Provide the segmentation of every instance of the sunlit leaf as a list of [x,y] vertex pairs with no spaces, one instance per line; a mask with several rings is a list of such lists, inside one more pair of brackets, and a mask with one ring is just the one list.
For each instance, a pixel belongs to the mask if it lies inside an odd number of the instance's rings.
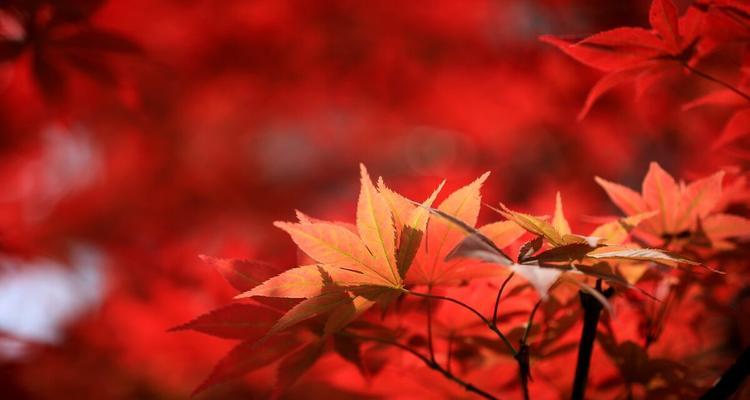
[[603,188],[613,203],[627,215],[633,215],[642,214],[648,211],[647,205],[639,193],[636,192],[631,189],[616,183],[610,182],[599,177],[595,177],[595,181]]
[[677,233],[673,230],[675,219],[676,209],[675,205],[679,205],[680,195],[679,188],[673,177],[660,167],[658,163],[652,162],[644,179],[642,189],[643,199],[648,208],[652,210],[660,210],[659,214],[655,219],[661,224],[661,228],[664,232]]
[[648,219],[658,214],[660,211],[652,211],[650,212],[642,213],[612,221],[599,226],[591,233],[591,237],[601,238],[604,244],[611,245],[618,245],[624,243],[631,231],[643,221]]
[[273,277],[249,291],[236,296],[236,298],[259,296],[291,298],[309,298],[320,295],[328,289],[337,290],[342,287],[373,285],[382,285],[382,280],[359,272],[320,264],[293,268]]
[[552,222],[552,225],[559,235],[562,236],[567,235],[572,233],[568,222],[564,214],[562,200],[560,192],[557,192],[556,197],[556,202],[555,211]]
[[674,266],[674,264],[681,264],[700,265],[700,263],[683,257],[677,254],[663,250],[646,248],[642,249],[640,248],[612,250],[606,247],[599,249],[602,251],[594,251],[586,256],[590,258],[604,260],[623,260],[650,261],[670,266]]
[[499,222],[490,223],[479,228],[478,231],[494,243],[497,247],[501,249],[506,247],[518,240],[526,231],[513,221],[497,221]]
[[418,251],[424,235],[430,215],[428,208],[430,208],[444,185],[445,181],[443,181],[427,200],[423,202],[421,206],[413,206],[406,219],[400,239],[396,255],[398,268],[399,273],[401,277],[405,277]]
[[470,184],[459,189],[449,195],[437,208],[443,215],[447,215],[461,222],[461,226],[447,220],[431,217],[427,227],[427,232],[410,273],[410,280],[424,284],[434,285],[439,283],[440,276],[446,273],[452,266],[444,261],[448,254],[465,236],[467,232],[464,227],[474,228],[477,220],[481,203],[481,197],[480,188],[489,175],[488,171]]
[[546,222],[544,218],[534,216],[510,210],[505,205],[501,204],[501,210],[495,210],[506,218],[515,222],[520,226],[529,232],[536,235],[542,236],[554,246],[563,245],[564,243],[560,234],[550,223]]
[[360,165],[361,175],[361,189],[358,201],[356,223],[361,240],[374,257],[375,261],[374,269],[382,275],[395,286],[400,285],[401,279],[398,273],[395,256],[396,248],[396,236],[393,219],[389,205],[373,185],[364,165]]
[[380,280],[387,285],[392,284],[390,272],[381,265],[377,265],[374,258],[356,234],[340,226],[329,223],[319,223],[299,224],[280,222],[276,222],[275,225],[289,233],[292,238],[301,250],[320,263],[344,269],[350,269],[358,271]]

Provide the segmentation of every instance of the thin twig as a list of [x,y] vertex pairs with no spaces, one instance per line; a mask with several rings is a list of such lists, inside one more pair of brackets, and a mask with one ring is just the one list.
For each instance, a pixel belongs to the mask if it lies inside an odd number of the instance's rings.
[[541,298],[534,306],[530,314],[526,328],[523,335],[521,339],[521,343],[526,344],[528,336],[532,328],[534,316],[540,306],[542,302]]
[[684,62],[680,64],[682,65],[691,72],[696,75],[710,81],[725,87],[740,96],[749,101],[750,101],[750,95],[742,91],[733,85],[702,71],[695,68],[691,66],[688,63]]
[[448,379],[453,381],[463,387],[466,391],[474,393],[486,399],[493,400],[498,400],[498,398],[491,394],[461,379],[442,367],[437,363],[431,360],[426,356],[402,343],[376,337],[372,337],[355,334],[348,332],[342,332],[342,334],[361,340],[368,340],[393,346],[408,352],[421,360],[430,368],[439,372]]
[[447,355],[446,364],[446,370],[451,373],[452,350],[453,350],[454,333],[452,331],[449,336],[448,343]]
[[481,319],[483,323],[489,327],[506,345],[510,350],[512,355],[516,357],[517,351],[515,348],[505,335],[477,310],[465,303],[461,302],[461,301],[450,297],[425,293],[415,292],[410,290],[404,289],[405,293],[419,297],[436,299],[451,302],[460,306],[471,312]]
[[525,330],[520,340],[519,352],[515,357],[519,365],[519,370],[522,392],[524,400],[529,400],[530,396],[528,385],[529,380],[531,379],[530,366],[530,347],[527,342],[529,334],[533,325],[533,320],[536,313],[541,304],[542,300],[540,299],[534,306],[531,311],[529,317]]
[[[428,298],[427,301],[427,341],[430,360],[435,363],[435,355],[433,342],[432,321],[432,311],[431,302],[432,300]],[[428,288],[428,294],[431,290],[431,288]]]
[[515,272],[511,272],[501,285],[497,294],[494,306],[493,312],[492,325],[495,326],[497,325],[498,312],[499,304],[500,300],[505,288],[509,282],[514,276]]

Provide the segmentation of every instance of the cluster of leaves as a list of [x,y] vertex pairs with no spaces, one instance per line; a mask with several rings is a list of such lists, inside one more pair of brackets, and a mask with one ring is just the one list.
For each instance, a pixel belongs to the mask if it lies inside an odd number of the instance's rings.
[[[598,289],[602,282],[625,289],[634,288],[646,270],[659,266],[700,265],[676,253],[640,245],[630,239],[633,232],[665,238],[668,244],[676,236],[685,241],[704,233],[715,243],[750,235],[750,220],[713,212],[721,197],[721,173],[679,187],[655,162],[644,181],[643,197],[622,186],[597,178],[599,183],[628,216],[597,226],[589,236],[573,233],[563,211],[563,204],[559,192],[552,220],[510,210],[502,204],[495,211],[507,219],[475,229],[481,199],[479,191],[488,174],[451,194],[436,208],[431,208],[440,191],[442,184],[421,205],[392,191],[379,178],[377,188],[372,182],[365,167],[361,166],[361,189],[357,206],[356,225],[317,220],[298,212],[298,223],[277,222],[276,226],[288,233],[310,263],[278,273],[278,268],[246,261],[205,259],[217,266],[240,293],[236,299],[251,299],[249,303],[239,303],[211,312],[175,329],[191,329],[218,336],[244,339],[216,368],[198,391],[266,365],[272,360],[283,357],[278,369],[277,390],[282,391],[295,382],[324,352],[326,342],[331,338],[335,348],[344,359],[359,360],[340,341],[375,341],[400,346],[398,332],[371,322],[363,326],[351,323],[376,304],[385,312],[394,312],[394,302],[402,295],[414,295],[462,303],[458,300],[429,294],[434,288],[474,279],[520,275],[546,300],[553,285],[569,283],[592,295],[611,311],[609,301]],[[515,261],[501,249],[520,239],[525,230],[534,237],[522,245]],[[428,367],[444,371],[431,354],[424,357]],[[489,318],[475,311],[483,322],[495,329]],[[412,291],[418,286],[427,286],[428,293]],[[519,351],[509,344],[510,352],[518,358]],[[596,289],[586,283],[592,279],[598,281]],[[361,335],[374,330],[379,336]],[[466,262],[472,259],[485,264]]]
[[698,68],[700,63],[721,50],[736,43],[747,44],[750,40],[750,5],[741,0],[704,0],[693,2],[681,16],[673,0],[654,0],[649,11],[650,29],[635,27],[620,27],[582,38],[548,35],[542,36],[541,40],[557,47],[578,61],[606,73],[590,91],[578,119],[583,119],[597,100],[610,89],[625,82],[634,81],[637,88],[637,97],[642,97],[651,86],[663,80],[665,75],[683,70],[723,86],[723,90],[712,93],[686,104],[685,109],[707,104],[722,104],[734,106],[739,108],[730,118],[721,134],[714,144],[715,148],[723,147],[745,136],[750,134],[750,111],[746,108],[750,95],[746,90],[750,58],[743,56],[740,68],[742,77],[737,84],[731,84]]
[[[486,199],[503,199],[512,208],[537,216],[554,204],[554,191],[562,190],[570,226],[589,237],[588,220],[617,230],[626,240],[591,251],[666,248],[666,255],[699,261],[728,275],[623,260],[598,263],[586,254],[590,247],[558,247],[566,260],[533,260],[556,247],[547,240],[525,260],[519,248],[537,237],[510,220],[476,228],[512,260],[493,265],[464,254],[445,259],[470,233],[433,210],[401,290],[375,285],[376,296],[332,284],[343,304],[267,337],[267,333],[303,298],[241,298],[225,312],[241,314],[228,326],[222,313],[205,330],[247,342],[216,376],[242,375],[241,359],[251,368],[289,357],[280,387],[313,358],[318,360],[289,394],[307,398],[372,397],[463,397],[462,387],[438,375],[467,380],[504,398],[516,398],[519,386],[511,349],[522,354],[521,339],[529,348],[531,393],[537,398],[567,397],[581,320],[578,289],[594,287],[598,274],[619,290],[607,300],[617,317],[602,316],[612,343],[600,340],[592,361],[590,397],[615,398],[626,383],[659,399],[681,387],[703,389],[713,382],[748,338],[746,222],[737,215],[749,216],[746,168],[725,165],[747,157],[747,90],[747,7],[744,1],[696,1],[682,13],[665,2],[654,5],[653,27],[645,27],[647,50],[626,41],[599,54],[620,57],[607,71],[620,71],[609,83],[632,76],[645,94],[638,102],[620,101],[615,91],[598,100],[583,123],[571,124],[578,104],[598,70],[581,67],[553,49],[528,39],[544,32],[597,31],[648,19],[640,4],[575,0],[524,2],[437,2],[431,7],[397,1],[369,2],[194,2],[189,6],[169,0],[0,0],[0,174],[5,184],[0,200],[0,248],[4,274],[8,260],[24,260],[17,272],[35,274],[34,265],[51,257],[57,265],[76,264],[69,247],[83,241],[106,256],[106,287],[99,311],[72,318],[54,346],[32,344],[22,358],[7,362],[6,343],[24,322],[0,325],[1,383],[9,397],[57,398],[63,392],[106,398],[183,398],[209,366],[233,345],[206,335],[163,335],[163,330],[252,289],[290,267],[322,264],[306,254],[296,261],[288,236],[268,226],[295,206],[330,220],[349,220],[356,192],[353,165],[362,160],[388,176],[388,185],[420,202],[434,190],[436,176],[456,184],[489,169],[497,172],[482,191]],[[606,213],[605,195],[590,186],[593,174],[633,186],[652,159],[687,180],[723,168],[721,199],[705,214],[716,192],[712,187],[700,218],[691,215],[677,227],[676,208],[665,206],[675,225],[664,232],[656,204],[643,195],[644,206],[619,218],[589,218],[585,212]],[[202,266],[195,253],[267,260],[273,264],[210,259],[221,270],[266,271],[234,292]],[[204,397],[261,397],[272,368],[260,368],[244,384],[224,385]],[[333,312],[345,320],[373,299],[375,304],[321,344]],[[487,322],[453,302],[413,294],[447,295],[475,308]],[[539,297],[530,282],[543,287],[557,276],[544,301],[534,308]],[[265,361],[249,362],[263,347],[258,336],[270,344]],[[390,343],[403,344],[427,356],[428,364],[401,349]],[[688,186],[677,182],[665,200],[683,196]],[[626,72],[630,50],[643,71]],[[668,37],[675,14],[678,21],[676,48]],[[43,303],[24,298],[4,310]],[[465,247],[483,257],[494,254],[489,249]],[[412,211],[417,205],[394,200],[394,204]],[[61,288],[37,293],[53,299]],[[1,275],[0,285],[10,284],[12,276]],[[356,225],[342,224],[359,237]],[[695,55],[687,58],[693,36]],[[642,368],[651,359],[660,367]],[[579,40],[557,37],[573,46]],[[510,347],[489,326],[504,334]],[[13,293],[2,289],[4,302]]]
[[104,0],[91,0],[64,2],[45,0],[34,0],[30,1],[7,1],[0,5],[0,25],[2,29],[0,39],[0,62],[12,62],[28,54],[33,76],[42,94],[50,100],[63,100],[68,92],[69,71],[75,71],[110,87],[116,84],[118,78],[111,61],[111,55],[135,55],[141,52],[140,46],[127,37],[112,31],[94,26],[91,22],[94,15],[104,4]]

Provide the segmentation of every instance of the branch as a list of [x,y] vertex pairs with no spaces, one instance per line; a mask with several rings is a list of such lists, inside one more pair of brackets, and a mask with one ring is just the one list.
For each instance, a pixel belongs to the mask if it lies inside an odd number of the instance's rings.
[[542,302],[541,298],[535,305],[532,310],[530,314],[526,328],[522,337],[521,342],[525,344],[527,342],[527,338],[532,327],[535,314],[540,306]]
[[708,391],[700,397],[700,400],[708,400],[729,399],[735,393],[742,383],[750,374],[750,346],[742,352],[733,365],[731,365]]
[[[427,299],[427,341],[430,360],[434,363],[435,361],[435,355],[433,342],[432,321],[432,314],[431,299]],[[428,288],[428,293],[432,289]]]
[[493,312],[492,325],[495,326],[497,325],[498,312],[499,304],[501,297],[507,285],[514,276],[515,272],[511,272],[501,285],[497,294],[494,306]]
[[530,367],[530,348],[527,343],[527,339],[533,325],[533,320],[536,312],[541,304],[542,300],[540,299],[534,306],[531,312],[524,332],[520,340],[520,345],[518,353],[515,357],[519,364],[519,369],[522,391],[524,400],[529,400],[530,396],[528,387],[528,383],[531,378]]
[[[594,296],[583,291],[579,291],[580,301],[584,311],[584,320],[579,345],[577,362],[572,394],[571,398],[574,400],[583,400],[585,392],[593,347],[597,331],[597,327],[603,306]],[[615,292],[611,287],[602,292],[601,279],[596,281],[596,290],[608,298]]]
[[451,368],[452,354],[453,348],[454,334],[452,331],[449,336],[447,353],[446,368],[447,372],[451,372]]
[[431,360],[426,356],[411,348],[401,343],[376,337],[372,337],[359,335],[348,332],[342,332],[342,334],[361,340],[368,340],[393,346],[408,352],[421,360],[430,368],[439,372],[448,379],[460,385],[468,392],[474,393],[486,399],[493,400],[498,400],[498,398],[487,392],[469,383],[454,375],[449,371],[440,366],[437,362]]

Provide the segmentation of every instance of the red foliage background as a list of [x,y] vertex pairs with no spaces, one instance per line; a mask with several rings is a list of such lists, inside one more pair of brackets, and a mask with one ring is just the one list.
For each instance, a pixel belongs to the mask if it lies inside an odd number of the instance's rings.
[[[555,191],[562,191],[573,229],[590,230],[591,217],[618,213],[592,179],[596,175],[637,188],[653,159],[674,175],[690,180],[726,168],[730,182],[741,178],[749,155],[741,140],[714,150],[712,146],[738,105],[709,105],[683,110],[682,105],[722,87],[683,71],[664,74],[637,99],[627,84],[604,95],[581,122],[575,119],[599,73],[538,40],[541,34],[593,33],[621,26],[647,26],[650,1],[608,2],[586,0],[490,1],[344,1],[6,0],[0,3],[0,303],[0,381],[4,398],[186,398],[232,343],[193,333],[166,333],[167,329],[229,301],[234,293],[197,254],[255,259],[286,266],[296,265],[295,245],[271,221],[292,219],[295,208],[320,218],[351,221],[356,203],[359,161],[410,198],[424,198],[443,177],[454,190],[488,170],[494,172],[483,190],[485,203],[502,202],[541,215],[553,208]],[[717,376],[738,351],[749,344],[747,274],[720,281],[711,302],[692,298],[676,310],[656,354],[683,362],[703,360],[704,378]],[[333,356],[325,358],[286,395],[290,398],[364,398],[396,395],[389,386],[398,381],[401,397],[425,398],[441,384],[428,372],[403,375],[414,361],[405,359],[368,382],[350,365]],[[706,69],[730,82],[740,82],[747,64],[748,30],[720,21],[723,46],[703,62]],[[573,373],[574,351],[540,364],[531,388],[541,399],[561,396]],[[203,394],[201,398],[251,398],[269,393],[272,373],[265,370]],[[593,366],[594,396],[611,397],[614,363],[600,353]],[[621,328],[638,330],[632,320]],[[507,382],[515,374],[509,361]],[[462,392],[445,388],[446,397]]]

